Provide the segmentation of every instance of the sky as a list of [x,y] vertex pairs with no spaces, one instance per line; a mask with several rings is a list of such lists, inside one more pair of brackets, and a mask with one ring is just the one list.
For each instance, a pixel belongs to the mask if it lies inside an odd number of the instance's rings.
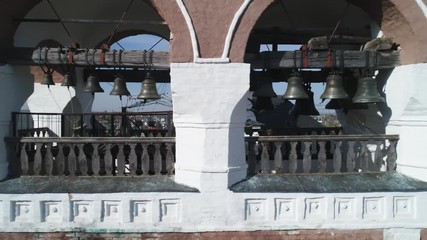
[[[123,96],[121,102],[118,96],[113,96],[109,95],[113,87],[113,83],[105,83],[105,82],[100,85],[104,89],[104,93],[96,93],[93,105],[93,111],[98,112],[120,112],[122,107],[127,107],[127,111],[133,111],[137,112],[144,111],[166,111],[171,110],[172,106],[170,83],[157,83],[157,87],[158,93],[162,96],[161,100],[141,104],[141,100],[136,99],[141,90],[142,84],[140,83],[127,83],[127,87],[131,94],[131,97]],[[142,50],[169,51],[169,42],[166,40],[154,35],[145,34],[141,35],[131,36],[123,39],[112,45],[112,49],[135,50]],[[314,103],[319,112],[326,114],[333,114],[336,112],[332,110],[325,110],[324,107],[328,101],[322,102],[320,96],[326,86],[322,83],[313,83],[311,86],[314,93]],[[276,82],[272,84],[274,90],[277,95],[283,95],[286,90],[287,83],[283,82]],[[278,48],[279,51],[289,50],[290,51],[299,49],[301,45],[279,45]],[[261,51],[271,51],[271,46],[267,45],[261,45]]]

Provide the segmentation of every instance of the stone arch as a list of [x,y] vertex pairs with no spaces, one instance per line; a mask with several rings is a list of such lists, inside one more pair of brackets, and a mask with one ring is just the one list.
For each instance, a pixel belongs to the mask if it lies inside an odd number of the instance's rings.
[[[111,40],[109,44],[110,46],[116,42],[127,37],[139,35],[146,34],[157,36],[162,38],[168,41],[168,39],[166,36],[162,36],[158,34],[148,31],[142,30],[132,29],[130,30],[126,30],[115,33]],[[104,43],[107,43],[110,37],[111,36],[107,36],[107,37],[103,39],[97,44],[96,44],[95,48],[101,48]]]

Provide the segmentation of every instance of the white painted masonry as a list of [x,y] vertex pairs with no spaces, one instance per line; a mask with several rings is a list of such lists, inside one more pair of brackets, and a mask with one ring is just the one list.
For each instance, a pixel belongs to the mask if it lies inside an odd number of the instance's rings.
[[392,112],[391,118],[386,129],[388,134],[400,134],[400,139],[397,148],[398,159],[397,164],[397,170],[409,176],[417,178],[427,182],[426,138],[427,134],[427,95],[425,91],[427,84],[425,80],[427,77],[427,64],[415,64],[402,66],[395,68],[388,80],[385,90],[387,97],[387,105],[391,108]]
[[0,144],[0,180],[6,178],[8,171],[8,158],[6,152],[6,147],[3,141],[4,137],[10,136],[12,127],[11,114],[14,111],[18,111],[33,90],[33,76],[30,74],[29,67],[11,66],[6,65],[0,67],[0,97],[2,104],[0,104],[0,138],[2,141]]
[[376,229],[393,228],[402,230],[389,230],[386,235],[397,232],[401,237],[403,233],[419,234],[419,229],[427,226],[427,210],[427,193],[401,193],[397,192],[379,193],[333,193],[323,194],[301,193],[248,193],[217,192],[213,193],[119,193],[97,194],[16,194],[0,195],[0,232],[23,232],[78,231],[82,229],[87,232],[187,232],[210,231],[245,231],[268,230],[319,229]]
[[174,123],[176,130],[176,173],[175,180],[180,183],[195,187],[202,191],[224,191],[232,184],[246,177],[247,164],[245,160],[243,127],[246,119],[246,103],[248,96],[250,64],[215,64],[173,63],[171,67],[171,88],[174,107]]

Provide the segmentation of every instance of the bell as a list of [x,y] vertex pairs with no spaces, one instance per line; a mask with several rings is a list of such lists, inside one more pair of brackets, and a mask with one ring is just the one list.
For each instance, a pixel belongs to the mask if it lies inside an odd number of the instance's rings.
[[293,108],[289,111],[289,115],[294,118],[295,118],[300,115],[319,115],[319,113],[317,109],[316,110],[313,97],[314,93],[312,91],[308,91],[308,93],[309,99],[297,99]]
[[62,82],[61,86],[65,86],[69,87],[72,86],[76,86],[76,85],[71,74],[67,73],[64,76],[63,82]]
[[252,109],[257,110],[274,110],[274,108],[271,97],[256,97],[256,99],[253,107],[252,108]]
[[364,76],[359,78],[358,81],[358,87],[355,95],[352,99],[354,103],[370,103],[381,102],[385,102],[385,99],[379,94],[376,81],[372,76],[366,75]]
[[336,99],[332,99],[325,105],[325,109],[341,109],[343,108],[341,103],[340,100]]
[[254,91],[253,96],[256,97],[277,97],[277,95],[274,91],[272,86],[272,82],[263,82],[265,83],[261,83],[259,87]]
[[83,90],[83,92],[88,92],[92,93],[99,92],[104,92],[104,91],[101,87],[99,83],[99,82],[98,78],[94,75],[91,74],[88,78],[87,81],[86,85]]
[[54,81],[53,80],[52,74],[50,73],[45,73],[44,76],[44,78],[42,82],[41,83],[42,85],[46,85],[50,86],[51,85],[55,85]]
[[288,86],[286,91],[283,96],[284,99],[308,99],[309,97],[303,87],[303,80],[301,76],[298,72],[294,72],[288,80]]
[[126,86],[126,82],[124,78],[120,75],[117,75],[115,79],[114,80],[114,86],[111,92],[110,91],[110,95],[115,95],[124,96],[122,95],[129,96],[130,94]]
[[345,99],[349,97],[347,93],[345,91],[343,85],[343,78],[339,75],[333,72],[327,77],[326,82],[326,87],[324,91],[320,97],[322,99]]
[[137,97],[138,99],[142,99],[146,100],[151,99],[159,99],[161,98],[157,91],[156,84],[156,83],[152,78],[150,74],[151,73],[147,73],[145,78],[142,83],[142,88],[140,93]]

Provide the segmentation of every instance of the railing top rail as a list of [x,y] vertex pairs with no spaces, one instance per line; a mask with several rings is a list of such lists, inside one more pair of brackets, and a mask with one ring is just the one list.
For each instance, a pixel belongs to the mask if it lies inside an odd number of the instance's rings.
[[303,135],[281,136],[268,136],[250,137],[246,137],[246,141],[253,141],[274,142],[278,142],[307,141],[365,141],[372,140],[377,141],[388,140],[392,140],[396,141],[399,140],[399,135],[391,134],[353,134],[349,135]]
[[37,112],[13,112],[13,114],[32,115],[57,115],[78,116],[85,115],[83,116],[102,115],[167,115],[172,113],[172,111],[160,111],[158,112],[109,112],[99,112],[79,113],[57,113]]
[[64,143],[80,144],[90,143],[94,144],[95,143],[155,143],[175,143],[175,137],[45,137],[41,138],[37,137],[6,137],[4,141],[9,142],[34,143],[49,143],[53,142]]

